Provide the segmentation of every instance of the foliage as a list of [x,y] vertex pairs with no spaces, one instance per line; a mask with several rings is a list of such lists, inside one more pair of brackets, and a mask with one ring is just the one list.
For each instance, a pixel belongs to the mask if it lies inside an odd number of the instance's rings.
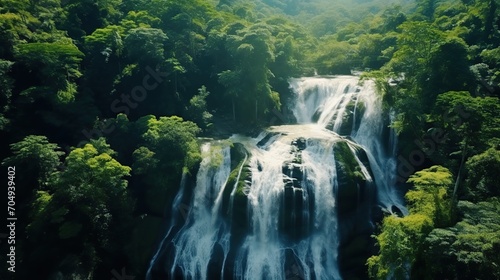
[[77,91],[74,82],[76,79],[82,76],[78,66],[83,55],[74,44],[50,43],[29,43],[18,45],[16,52],[16,58],[27,65],[32,71],[36,71],[38,75],[36,78],[42,81],[42,85],[48,86],[50,88],[57,91],[57,99],[66,103],[75,99]]
[[[147,116],[138,120],[139,129],[143,131],[142,138],[146,147],[154,152],[159,163],[158,170],[179,170],[183,168],[187,168],[187,170],[192,170],[200,159],[199,147],[195,137],[200,130],[194,123],[187,121],[186,123],[181,117],[161,117],[157,119],[153,116]],[[136,155],[146,155],[151,156],[151,153],[137,152]]]
[[359,66],[359,63],[353,62],[357,54],[356,46],[344,41],[327,40],[329,41],[323,43],[320,52],[318,52],[317,57],[313,60],[317,62],[315,65],[320,74],[321,73],[350,74],[350,70],[354,67]]
[[[97,140],[93,140],[82,148],[78,148],[72,151],[66,159],[66,168],[60,176],[60,182],[64,182],[66,186],[70,188],[78,186],[87,198],[93,196],[101,196],[106,194],[99,192],[116,193],[121,192],[126,186],[126,182],[121,178],[130,174],[130,167],[121,166],[121,164],[112,158],[113,152],[103,138]],[[96,193],[95,185],[99,186],[103,189]]]
[[[370,271],[374,277],[425,277],[419,271],[435,278],[468,277],[473,273],[496,276],[498,241],[495,224],[484,218],[473,220],[469,215],[492,215],[498,193],[495,174],[498,169],[498,140],[500,136],[500,64],[499,1],[314,0],[308,1],[262,0],[251,1],[155,0],[66,0],[0,0],[0,132],[3,140],[0,149],[5,165],[15,165],[27,172],[17,179],[20,227],[27,227],[27,236],[19,235],[17,240],[25,253],[18,255],[20,262],[33,268],[20,273],[19,278],[46,278],[61,270],[64,278],[96,278],[103,272],[127,265],[139,276],[149,261],[133,262],[136,258],[122,251],[132,227],[141,225],[130,220],[147,214],[164,216],[164,205],[172,201],[182,173],[195,173],[201,157],[197,137],[201,128],[206,136],[221,136],[227,128],[268,125],[271,113],[287,113],[285,101],[289,95],[288,78],[296,76],[318,74],[349,74],[353,70],[376,70],[365,76],[375,77],[384,98],[384,109],[396,113],[391,125],[399,134],[399,153],[405,157],[416,149],[414,143],[424,143],[425,162],[408,182],[415,187],[406,194],[411,214],[405,218],[388,217],[380,236],[381,254],[370,259]],[[464,216],[455,226],[451,209],[457,209],[456,202]],[[464,199],[472,200],[481,211],[466,203]],[[143,240],[155,240],[154,232],[151,236]],[[450,181],[455,184],[452,196]],[[433,264],[446,263],[440,268]],[[429,263],[429,270],[421,269]]]
[[500,108],[500,103],[498,98],[488,97],[473,97],[467,92],[446,92],[438,97],[436,103],[436,115],[441,116],[438,119],[444,129],[450,132],[449,136],[450,140],[454,139],[458,139],[462,147],[465,146],[476,153],[487,147],[488,140],[499,136],[500,121],[496,113]]
[[[390,61],[380,68],[391,83],[384,86],[386,107],[396,111],[396,116],[391,125],[399,134],[401,143],[409,143],[401,148],[404,158],[417,148],[425,152],[426,167],[435,164],[445,165],[459,175],[455,189],[462,184],[465,163],[470,156],[480,153],[487,149],[489,139],[498,137],[498,118],[492,114],[488,113],[498,109],[498,89],[496,81],[495,45],[490,43],[497,39],[491,35],[490,19],[493,14],[499,14],[493,1],[472,1],[459,3],[455,1],[419,1],[416,14],[412,15],[399,25],[396,31],[397,41]],[[420,143],[429,143],[429,139],[433,139],[433,145],[424,147]],[[473,103],[482,104],[480,109],[474,107]],[[457,192],[464,194],[459,187]]]
[[[124,27],[115,25],[110,25],[103,28],[96,29],[93,33],[84,37],[86,45],[90,48],[98,52],[100,52],[104,55],[108,56],[112,53],[119,56],[123,50],[123,43]],[[102,53],[107,50],[106,54]]]
[[[123,218],[127,216],[126,206],[130,203],[126,189],[127,181],[123,178],[130,175],[131,168],[122,165],[113,158],[114,152],[103,138],[92,141],[81,148],[74,149],[67,157],[65,161],[65,169],[61,171],[54,171],[51,177],[51,187],[49,192],[39,191],[33,203],[33,221],[28,227],[30,242],[52,242],[56,235],[60,240],[70,240],[97,250],[108,248],[116,229],[112,229],[110,225],[126,222]],[[87,255],[88,249],[82,253],[77,247],[67,247],[66,254],[75,253],[88,271],[92,271],[97,260],[95,255]],[[63,261],[64,255],[50,257],[58,262]],[[47,230],[55,235],[45,235]],[[43,227],[49,225],[48,230]]]
[[212,115],[207,110],[207,102],[206,100],[210,93],[207,90],[205,86],[198,89],[198,93],[191,98],[189,102],[189,106],[187,109],[191,119],[203,129],[207,129],[211,127]]
[[13,83],[13,79],[9,76],[8,72],[9,72],[13,64],[13,62],[5,60],[0,59],[0,118],[0,131],[5,130],[10,120],[4,116],[9,111],[11,99]]
[[407,192],[405,196],[409,204],[410,213],[415,214],[422,214],[431,218],[435,227],[442,227],[448,225],[451,221],[451,202],[448,194],[449,190],[453,184],[453,180],[452,175],[449,170],[441,166],[433,166],[431,167],[417,172],[409,178],[408,182],[414,184],[414,189]]
[[420,214],[411,214],[403,218],[391,216],[384,218],[381,234],[376,237],[378,243],[380,247],[380,251],[379,255],[370,257],[367,262],[370,276],[375,279],[385,279],[389,278],[396,279],[408,279],[411,274],[411,265],[416,262],[426,236],[432,229],[432,221],[428,216]]
[[442,277],[452,277],[456,279],[469,279],[473,278],[486,279],[492,277],[497,279],[500,275],[498,267],[499,260],[498,253],[500,246],[500,204],[498,198],[493,198],[476,204],[466,201],[462,201],[458,203],[459,210],[463,216],[462,221],[458,222],[455,226],[441,229],[434,229],[428,236],[425,241],[423,261],[425,259],[426,263],[425,275],[430,279]]
[[36,179],[38,177],[38,188],[46,184],[50,176],[60,164],[60,157],[64,154],[57,145],[48,141],[47,137],[38,135],[29,135],[19,142],[11,144],[11,150],[13,155],[3,160],[2,165],[7,166],[16,166],[28,174],[34,174]]
[[[226,43],[228,48],[234,55],[234,69],[225,71],[220,73],[219,80],[226,88],[227,94],[232,97],[233,107],[234,112],[236,105],[241,113],[242,121],[247,122],[252,118],[255,122],[261,114],[267,113],[268,109],[274,107],[279,107],[279,103],[273,103],[271,87],[269,84],[269,78],[273,75],[269,69],[270,63],[274,61],[274,46],[269,43],[272,36],[264,24],[255,24],[247,28],[237,31],[238,35],[230,35]],[[268,103],[272,103],[271,107]],[[248,109],[253,109],[253,112]],[[233,117],[235,116],[233,111]],[[253,116],[253,118],[248,117]]]
[[165,60],[164,53],[164,45],[167,39],[168,39],[162,30],[153,28],[136,28],[129,31],[129,34],[125,38],[124,42],[124,46],[128,52],[128,56],[133,60],[147,64],[148,63],[158,63]]
[[414,189],[407,192],[406,197],[410,214],[404,217],[391,216],[384,218],[382,225],[380,234],[376,236],[377,241],[380,248],[379,254],[371,257],[367,261],[370,277],[377,279],[385,279],[389,278],[398,279],[406,279],[413,277],[414,269],[414,265],[420,261],[425,239],[430,232],[435,228],[446,226],[450,224],[451,202],[447,195],[448,190],[452,183],[452,176],[448,169],[441,166],[434,166],[418,172],[411,176],[408,182],[414,184]]
[[498,170],[500,170],[500,151],[498,148],[490,148],[484,152],[473,156],[468,159],[466,163],[466,167],[468,174],[466,181],[466,185],[474,201],[483,200],[493,196],[500,197],[500,189],[498,188],[497,175]]

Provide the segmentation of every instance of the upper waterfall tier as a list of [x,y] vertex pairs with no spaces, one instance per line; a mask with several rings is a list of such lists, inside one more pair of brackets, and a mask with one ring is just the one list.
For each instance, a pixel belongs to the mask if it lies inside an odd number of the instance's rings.
[[378,98],[375,92],[373,82],[368,80],[360,84],[357,76],[337,76],[335,77],[312,77],[292,79],[290,82],[290,86],[295,94],[295,100],[291,107],[297,123],[316,123],[321,126],[332,130],[340,134],[351,134],[352,130],[356,128],[356,123],[359,123],[359,113],[356,121],[356,112],[367,110],[374,112],[380,111]]
[[384,113],[382,106],[382,98],[377,92],[373,81],[369,80],[360,81],[358,76],[335,76],[331,77],[304,77],[290,80],[290,87],[295,95],[294,101],[290,106],[298,124],[312,123],[342,135],[350,136],[352,140],[364,148],[367,152],[377,185],[379,202],[389,211],[396,208],[404,213],[406,212],[400,195],[395,188],[396,176],[396,138],[394,132],[388,128],[389,122],[389,116]]

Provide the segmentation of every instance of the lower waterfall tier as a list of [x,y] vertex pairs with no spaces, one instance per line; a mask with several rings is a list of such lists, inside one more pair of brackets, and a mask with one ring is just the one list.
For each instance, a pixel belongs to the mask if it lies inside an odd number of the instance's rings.
[[361,147],[344,137],[315,125],[292,125],[271,128],[255,139],[234,135],[231,145],[227,141],[208,143],[203,146],[204,158],[191,192],[184,192],[179,195],[186,196],[191,193],[191,197],[179,198],[192,204],[186,219],[176,226],[177,232],[171,231],[167,237],[164,250],[168,253],[157,260],[149,275],[150,279],[284,279],[296,275],[303,277],[295,279],[341,279],[343,274],[357,274],[370,252],[370,235],[373,230],[372,211],[376,206],[376,188],[369,165],[367,155]]

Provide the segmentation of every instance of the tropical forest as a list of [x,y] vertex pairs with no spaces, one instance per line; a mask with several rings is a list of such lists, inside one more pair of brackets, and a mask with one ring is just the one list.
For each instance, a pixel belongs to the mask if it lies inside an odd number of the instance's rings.
[[500,0],[0,0],[0,169],[3,225],[0,230],[0,279],[97,280],[233,280],[480,279],[500,279]]

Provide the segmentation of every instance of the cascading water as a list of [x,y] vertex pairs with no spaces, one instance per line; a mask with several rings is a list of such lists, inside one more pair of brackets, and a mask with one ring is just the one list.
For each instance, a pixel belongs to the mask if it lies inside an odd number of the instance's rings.
[[[395,185],[396,167],[395,149],[396,141],[383,138],[384,121],[381,98],[376,94],[374,82],[367,80],[360,84],[357,76],[339,76],[334,78],[327,77],[300,78],[291,80],[291,86],[296,95],[295,103],[292,109],[298,123],[308,123],[315,122],[336,132],[343,135],[349,135],[355,142],[363,147],[367,153],[378,189],[378,198],[381,204],[389,211],[395,206],[406,215],[406,209],[401,201],[401,197],[396,191]],[[390,146],[385,152],[383,141],[389,141]],[[392,139],[395,132],[390,131]],[[358,120],[356,116],[362,113]],[[358,110],[362,103],[362,110]],[[346,121],[351,122],[350,126]]]
[[[187,219],[177,230],[171,225],[148,269],[147,279],[254,279],[258,280],[293,279],[339,279],[364,265],[363,257],[370,253],[358,245],[368,241],[373,229],[371,213],[377,202],[390,211],[393,206],[405,211],[396,193],[393,192],[394,162],[392,151],[382,144],[384,121],[382,117],[381,103],[370,80],[358,86],[358,78],[351,76],[293,79],[290,83],[296,97],[291,109],[298,124],[272,127],[255,138],[236,135],[228,139],[235,145],[230,147],[226,142],[207,143],[202,146],[203,160],[197,175]],[[183,189],[174,201],[179,202],[184,193]],[[361,261],[350,261],[351,258],[360,257]]]
[[224,224],[219,214],[221,206],[223,187],[229,175],[230,169],[229,147],[218,147],[220,151],[211,151],[211,145],[208,143],[202,146],[202,155],[204,158],[197,176],[197,186],[195,190],[192,204],[192,208],[188,215],[187,220],[185,225],[174,238],[172,242],[175,244],[175,253],[174,262],[172,268],[172,274],[177,265],[180,268],[185,276],[194,279],[207,279],[207,268],[215,244],[218,243],[228,251],[228,239],[222,237],[228,234]]
[[[248,204],[252,215],[250,232],[244,241],[237,259],[238,266],[235,272],[236,279],[283,279],[295,269],[302,272],[302,279],[339,279],[340,277],[336,264],[338,243],[335,195],[336,187],[336,166],[333,148],[336,142],[341,141],[339,136],[316,125],[300,125],[298,126],[287,126],[273,127],[270,133],[275,136],[262,145],[263,136],[245,141],[245,146],[252,155],[250,165],[252,176],[251,187],[248,192]],[[280,228],[284,218],[279,218],[281,212],[283,216],[294,214],[295,225],[305,229],[302,233],[298,233],[299,238],[295,242],[289,240]],[[296,207],[288,207],[293,213],[283,213],[287,193],[292,195]],[[300,172],[300,178],[294,178],[294,174],[283,174],[283,168],[293,170],[295,166]],[[300,147],[291,144],[296,139],[307,139]],[[294,260],[287,272],[287,252]],[[313,211],[309,211],[309,205],[314,205]]]

